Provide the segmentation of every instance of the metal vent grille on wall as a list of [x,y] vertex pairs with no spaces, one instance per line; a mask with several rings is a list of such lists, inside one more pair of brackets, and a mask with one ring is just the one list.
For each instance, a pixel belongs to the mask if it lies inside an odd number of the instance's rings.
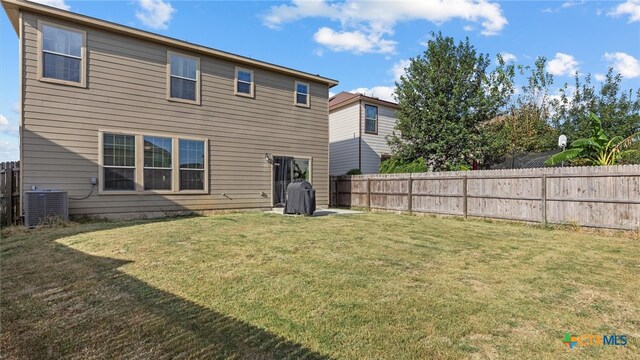
[[32,228],[38,226],[45,219],[49,217],[59,217],[65,220],[68,220],[68,200],[66,191],[48,190],[50,191],[26,191],[24,205],[25,211],[25,227]]

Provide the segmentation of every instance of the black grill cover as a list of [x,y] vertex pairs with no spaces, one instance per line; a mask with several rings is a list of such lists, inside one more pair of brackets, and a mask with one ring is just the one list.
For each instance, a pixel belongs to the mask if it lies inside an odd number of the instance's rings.
[[299,214],[312,215],[315,211],[316,208],[315,191],[309,182],[304,181],[300,182],[290,183],[287,188],[287,194],[285,202],[284,213],[287,214]]

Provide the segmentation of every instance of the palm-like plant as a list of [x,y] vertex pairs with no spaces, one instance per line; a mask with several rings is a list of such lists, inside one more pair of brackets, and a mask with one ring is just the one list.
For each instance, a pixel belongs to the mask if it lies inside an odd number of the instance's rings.
[[620,136],[616,136],[610,139],[605,133],[600,119],[595,114],[591,113],[593,135],[589,138],[578,139],[572,142],[570,148],[552,156],[545,161],[545,165],[552,166],[565,161],[582,160],[588,165],[594,165],[598,166],[609,165],[614,165],[618,163],[622,157],[640,151],[631,148],[640,138],[640,132],[631,135],[625,138]]

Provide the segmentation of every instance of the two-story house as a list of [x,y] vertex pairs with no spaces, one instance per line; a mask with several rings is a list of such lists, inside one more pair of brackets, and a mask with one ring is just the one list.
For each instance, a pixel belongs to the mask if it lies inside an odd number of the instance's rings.
[[43,5],[20,0],[2,0],[2,4],[19,38],[20,86],[21,190],[60,189],[69,192],[69,214],[126,217],[161,215],[168,212],[213,209],[269,208],[283,204],[286,185],[292,181],[306,179],[315,187],[318,207],[328,206],[328,90],[338,82],[327,78]]
[[374,174],[379,172],[380,162],[390,156],[391,151],[387,143],[386,137],[392,134],[396,123],[395,111],[399,106],[395,103],[368,96],[346,92],[342,92],[329,99],[330,149],[330,175],[343,175],[353,169],[360,169],[363,174]]

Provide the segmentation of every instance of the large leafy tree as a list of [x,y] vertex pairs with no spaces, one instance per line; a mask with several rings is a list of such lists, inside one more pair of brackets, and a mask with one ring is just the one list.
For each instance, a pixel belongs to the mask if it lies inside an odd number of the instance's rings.
[[546,58],[541,57],[536,60],[534,67],[518,65],[518,74],[526,80],[504,114],[487,124],[487,133],[488,144],[492,147],[491,156],[487,155],[485,159],[485,166],[490,167],[493,163],[502,161],[505,156],[531,152],[539,152],[551,149],[556,146],[557,132],[549,123],[552,111],[552,98],[550,94],[550,88],[553,83],[553,76],[545,71]]
[[395,94],[399,104],[397,115],[396,132],[387,139],[396,157],[403,161],[410,162],[420,158],[424,159],[429,167],[435,170],[448,170],[458,168],[475,160],[482,161],[487,151],[485,131],[481,124],[497,116],[506,105],[513,91],[514,66],[506,65],[500,57],[495,70],[488,72],[490,61],[488,55],[477,52],[467,39],[456,44],[453,38],[438,33],[433,35],[424,54],[412,59],[404,75],[396,85]]
[[588,74],[582,79],[576,74],[573,86],[566,84],[559,90],[560,94],[559,98],[555,100],[553,122],[558,131],[567,135],[569,139],[585,138],[591,135],[592,129],[592,120],[589,114],[594,113],[600,118],[603,130],[607,133],[627,137],[640,131],[640,90],[623,90],[621,86],[622,76],[613,72],[610,68],[598,90],[592,83],[591,76]]

